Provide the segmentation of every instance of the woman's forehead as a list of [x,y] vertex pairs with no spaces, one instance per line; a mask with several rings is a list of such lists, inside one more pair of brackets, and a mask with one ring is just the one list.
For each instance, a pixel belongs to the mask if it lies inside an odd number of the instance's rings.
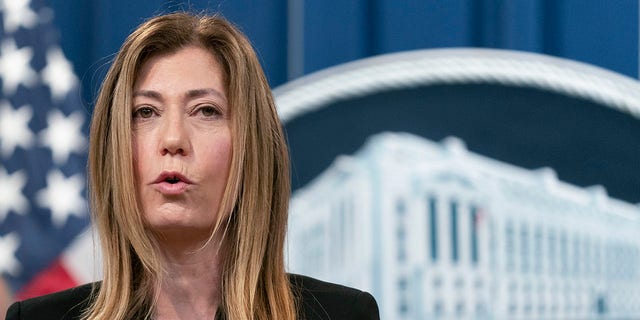
[[144,62],[138,72],[133,88],[135,93],[141,91],[153,91],[162,93],[166,92],[168,93],[176,91],[201,93],[204,91],[213,92],[220,96],[226,100],[226,86],[224,80],[224,71],[214,54],[208,50],[201,47],[189,46],[176,51],[155,55]]

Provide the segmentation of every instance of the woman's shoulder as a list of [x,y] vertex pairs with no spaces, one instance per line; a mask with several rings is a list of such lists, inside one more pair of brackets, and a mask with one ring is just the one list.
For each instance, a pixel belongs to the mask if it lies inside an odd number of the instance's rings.
[[7,312],[6,320],[21,319],[57,319],[72,320],[79,319],[83,311],[88,307],[93,286],[98,283],[87,284],[67,290],[17,302],[11,305]]
[[289,276],[293,289],[294,294],[298,300],[299,308],[305,320],[326,319],[336,320],[343,319],[379,319],[379,312],[377,304],[373,296],[367,292],[345,286],[327,282],[301,275],[290,274]]
[[[379,319],[379,313],[377,303],[371,294],[352,288],[319,280],[305,276],[290,274],[289,278],[292,285],[294,294],[298,300],[299,310],[304,320],[313,320],[328,319],[332,320],[349,319]],[[80,319],[82,312],[89,306],[92,289],[100,283],[92,283],[51,294],[14,303],[7,312],[6,320],[23,319],[50,319],[75,320]]]

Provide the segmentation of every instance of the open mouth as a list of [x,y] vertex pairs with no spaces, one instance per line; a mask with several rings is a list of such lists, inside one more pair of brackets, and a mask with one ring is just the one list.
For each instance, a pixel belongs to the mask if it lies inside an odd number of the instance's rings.
[[178,172],[164,172],[158,176],[152,183],[155,184],[168,184],[173,185],[184,184],[189,185],[193,183],[187,178],[185,176]]
[[175,184],[182,181],[180,178],[176,177],[169,177],[165,179],[165,182],[167,182],[171,184]]
[[157,191],[166,196],[170,196],[179,195],[184,193],[190,190],[192,183],[187,177],[183,175],[179,172],[163,172],[152,183]]

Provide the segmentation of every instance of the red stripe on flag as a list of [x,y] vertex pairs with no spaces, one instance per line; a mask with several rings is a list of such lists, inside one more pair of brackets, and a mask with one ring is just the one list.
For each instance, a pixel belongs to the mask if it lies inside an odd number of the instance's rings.
[[36,276],[16,294],[16,300],[22,300],[71,288],[77,286],[78,284],[71,276],[64,267],[59,259]]

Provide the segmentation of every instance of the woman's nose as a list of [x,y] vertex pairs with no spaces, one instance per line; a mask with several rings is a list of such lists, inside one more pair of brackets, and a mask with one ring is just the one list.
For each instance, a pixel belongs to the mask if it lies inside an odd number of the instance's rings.
[[180,155],[185,156],[190,152],[188,136],[183,119],[179,116],[175,116],[167,115],[160,131],[161,138],[160,145],[160,151],[161,155]]

